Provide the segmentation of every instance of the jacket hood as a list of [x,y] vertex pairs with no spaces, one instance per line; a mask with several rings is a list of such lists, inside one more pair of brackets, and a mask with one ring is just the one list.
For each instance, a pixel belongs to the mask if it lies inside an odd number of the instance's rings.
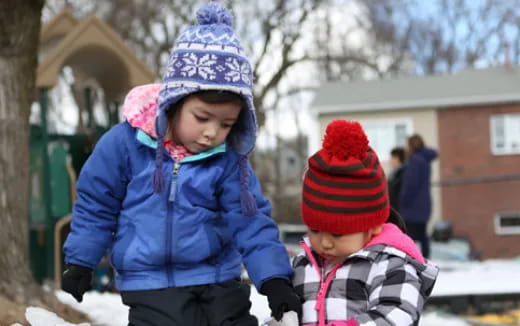
[[226,88],[222,86],[215,87],[214,85],[199,85],[195,87],[189,87],[185,85],[176,85],[168,84],[163,86],[159,92],[158,109],[156,121],[156,131],[159,135],[163,134],[167,128],[168,120],[167,122],[166,113],[171,110],[172,106],[183,98],[199,91],[212,90],[223,90],[233,92],[241,96],[244,100],[245,106],[243,107],[238,119],[228,136],[226,142],[228,146],[240,155],[248,155],[254,148],[256,141],[256,121],[255,110],[253,102],[253,97],[251,93],[242,92],[238,89],[232,87]]
[[227,140],[229,147],[241,155],[247,155],[253,150],[256,139],[256,124],[255,109],[253,101],[253,69],[236,34],[233,29],[233,18],[228,9],[216,2],[211,1],[197,10],[197,24],[188,27],[178,37],[171,52],[170,56],[162,82],[162,86],[159,96],[159,107],[157,117],[156,130],[159,140],[163,137],[167,127],[166,112],[181,99],[195,92],[207,90],[217,90],[233,92],[243,97],[245,104],[237,122]]
[[160,84],[149,84],[135,87],[126,95],[122,108],[122,114],[132,127],[140,129],[151,137],[156,138],[155,127],[155,120],[158,107],[158,96],[161,86]]
[[[157,138],[156,129],[156,119],[159,106],[159,96],[162,86],[161,84],[148,84],[135,87],[127,94],[122,107],[122,112],[124,117],[132,127],[137,128],[141,130],[153,138]],[[228,136],[226,144],[238,153],[246,154],[254,148],[256,127],[250,116],[248,117],[249,110],[244,108],[239,117],[239,119]]]

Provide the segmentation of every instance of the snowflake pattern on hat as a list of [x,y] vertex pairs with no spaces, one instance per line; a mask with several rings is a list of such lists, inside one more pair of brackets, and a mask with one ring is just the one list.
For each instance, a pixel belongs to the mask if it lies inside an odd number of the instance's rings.
[[187,53],[175,53],[171,58],[169,62],[165,79],[167,80],[185,80],[187,83],[196,79],[200,82],[221,81],[231,86],[240,87],[252,87],[252,71],[249,63],[239,58],[232,56],[222,55],[218,55],[207,53],[185,52]]

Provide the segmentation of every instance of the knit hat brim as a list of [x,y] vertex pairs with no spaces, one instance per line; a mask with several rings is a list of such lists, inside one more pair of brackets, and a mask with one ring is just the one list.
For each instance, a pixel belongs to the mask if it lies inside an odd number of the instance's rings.
[[254,148],[256,141],[256,134],[257,126],[252,94],[245,94],[242,89],[234,87],[211,84],[203,85],[199,84],[192,86],[185,84],[180,85],[172,83],[164,84],[159,94],[160,101],[156,121],[156,132],[159,137],[164,137],[168,126],[167,112],[179,101],[189,95],[199,91],[212,90],[229,91],[241,95],[244,101],[245,105],[240,114],[238,120],[227,138],[227,145],[233,150],[241,155],[249,155]]
[[[379,210],[366,213],[359,213],[357,208],[353,208],[349,210],[348,222],[345,217],[346,208],[335,209],[335,207],[331,207],[326,211],[321,207],[318,209],[312,207],[313,203],[309,201],[304,197],[301,206],[301,212],[304,224],[313,229],[334,234],[349,234],[367,231],[369,229],[382,224],[386,222],[390,213],[388,204],[385,202],[380,205]],[[351,217],[355,214],[355,218]]]

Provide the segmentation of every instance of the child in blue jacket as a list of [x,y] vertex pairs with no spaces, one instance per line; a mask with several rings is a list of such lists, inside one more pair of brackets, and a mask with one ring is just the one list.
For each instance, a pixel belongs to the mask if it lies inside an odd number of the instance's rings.
[[278,230],[270,215],[270,204],[262,195],[259,183],[248,162],[248,156],[253,149],[256,137],[256,123],[252,92],[252,69],[232,28],[232,18],[227,9],[212,1],[197,12],[198,24],[187,28],[175,42],[162,84],[136,87],[127,95],[123,108],[127,121],[114,127],[102,137],[81,172],[77,186],[78,198],[74,205],[71,231],[64,246],[66,265],[62,287],[80,302],[91,281],[92,271],[109,248],[115,279],[124,303],[129,306],[129,325],[258,325],[256,318],[250,314],[249,287],[240,282],[241,263],[245,264],[250,278],[261,293],[267,295],[273,316],[279,320],[283,313],[291,310],[301,314],[301,305],[289,282],[292,271],[285,248],[278,238]]

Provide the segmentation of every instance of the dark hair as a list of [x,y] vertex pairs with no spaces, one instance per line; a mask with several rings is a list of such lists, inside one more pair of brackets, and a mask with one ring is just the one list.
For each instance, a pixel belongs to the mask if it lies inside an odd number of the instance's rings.
[[236,93],[230,91],[222,90],[202,90],[189,94],[177,102],[167,109],[167,113],[168,119],[172,118],[178,110],[184,103],[189,97],[194,97],[208,104],[218,104],[229,103],[238,104],[242,109],[246,106],[245,102],[242,96]]
[[402,147],[396,147],[392,149],[390,153],[392,157],[395,157],[399,159],[400,163],[404,163],[405,159],[405,149]]
[[387,223],[391,223],[397,226],[403,233],[407,234],[406,224],[405,224],[404,220],[401,216],[394,208],[390,208],[390,215],[387,221]]
[[408,138],[408,146],[410,153],[411,154],[425,147],[424,142],[421,136],[417,134],[414,134]]

